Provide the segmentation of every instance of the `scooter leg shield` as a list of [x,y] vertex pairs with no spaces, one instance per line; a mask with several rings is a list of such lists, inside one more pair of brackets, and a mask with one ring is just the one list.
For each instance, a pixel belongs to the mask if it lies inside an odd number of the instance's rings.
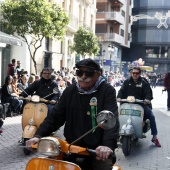
[[33,126],[27,125],[24,129],[22,136],[24,138],[32,138],[37,130],[36,126]]

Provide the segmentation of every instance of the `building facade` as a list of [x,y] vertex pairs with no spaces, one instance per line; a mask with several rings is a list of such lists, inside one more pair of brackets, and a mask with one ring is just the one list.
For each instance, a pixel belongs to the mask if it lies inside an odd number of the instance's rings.
[[153,67],[153,72],[160,73],[164,74],[170,67],[170,10],[170,2],[167,0],[134,0],[134,2],[132,12],[133,16],[132,20],[133,22],[131,30],[132,30],[132,40],[131,44],[130,49],[124,49],[122,55],[122,60],[127,62],[131,62],[140,58],[141,58],[145,61],[145,65],[147,65]]
[[[80,60],[81,58],[70,51],[69,46],[73,44],[73,40],[75,32],[80,28],[78,27],[83,27],[88,29],[94,33],[95,33],[96,9],[96,0],[46,0],[50,3],[55,3],[59,5],[67,14],[70,19],[70,21],[66,28],[66,33],[63,37],[63,41],[58,41],[46,38],[43,40],[42,47],[38,49],[35,58],[37,62],[37,70],[39,75],[43,67],[51,67],[55,69],[57,71],[61,69],[62,67],[69,68],[70,70],[75,66],[75,62],[76,60]],[[34,65],[30,57],[29,52],[27,46],[25,42],[23,42],[22,47],[12,46],[7,46],[9,47],[4,49],[5,53],[3,54],[8,53],[8,59],[6,56],[2,61],[3,64],[5,61],[5,67],[7,67],[7,63],[13,59],[11,58],[15,58],[16,60],[20,60],[22,64],[21,66],[30,73],[35,73]],[[6,73],[6,69],[3,74],[5,75]],[[30,37],[28,36],[28,38],[32,38]]]
[[128,48],[130,47],[130,41],[131,25],[130,21],[131,15],[131,1],[129,0],[97,0],[97,4],[96,6],[97,10],[96,17],[96,34],[99,38],[100,52],[97,59],[96,60],[102,65],[105,70],[107,70],[115,72],[121,72],[123,63],[121,62],[122,50],[123,47]]

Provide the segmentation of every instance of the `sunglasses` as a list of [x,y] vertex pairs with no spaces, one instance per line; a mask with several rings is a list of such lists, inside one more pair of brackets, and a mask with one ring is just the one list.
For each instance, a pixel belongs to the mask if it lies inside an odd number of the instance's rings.
[[86,77],[93,77],[95,72],[98,72],[94,70],[85,70],[87,71],[80,70],[76,70],[76,75],[79,77],[83,76],[84,73]]
[[138,72],[132,72],[133,75],[137,74],[135,75],[137,75],[141,74]]
[[43,73],[41,74],[49,75],[52,73]]

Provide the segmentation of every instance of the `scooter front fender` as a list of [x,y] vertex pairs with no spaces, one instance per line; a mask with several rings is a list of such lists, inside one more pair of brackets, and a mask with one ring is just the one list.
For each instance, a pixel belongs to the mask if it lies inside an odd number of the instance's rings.
[[121,129],[119,134],[121,135],[125,135],[130,136],[135,134],[134,127],[132,125],[124,124]]
[[24,138],[32,138],[37,130],[37,127],[36,126],[28,125],[24,128],[24,130],[22,136]]

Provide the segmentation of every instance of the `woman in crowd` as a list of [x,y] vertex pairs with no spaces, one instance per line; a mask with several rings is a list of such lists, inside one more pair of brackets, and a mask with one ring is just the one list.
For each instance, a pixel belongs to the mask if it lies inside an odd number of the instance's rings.
[[13,80],[12,75],[11,77],[10,75],[5,78],[5,83],[2,87],[1,96],[1,101],[4,103],[10,103],[11,109],[14,113],[14,115],[17,115],[21,105],[22,105],[23,101],[22,100],[18,100],[17,96],[18,96],[17,94],[13,92],[12,83]]

